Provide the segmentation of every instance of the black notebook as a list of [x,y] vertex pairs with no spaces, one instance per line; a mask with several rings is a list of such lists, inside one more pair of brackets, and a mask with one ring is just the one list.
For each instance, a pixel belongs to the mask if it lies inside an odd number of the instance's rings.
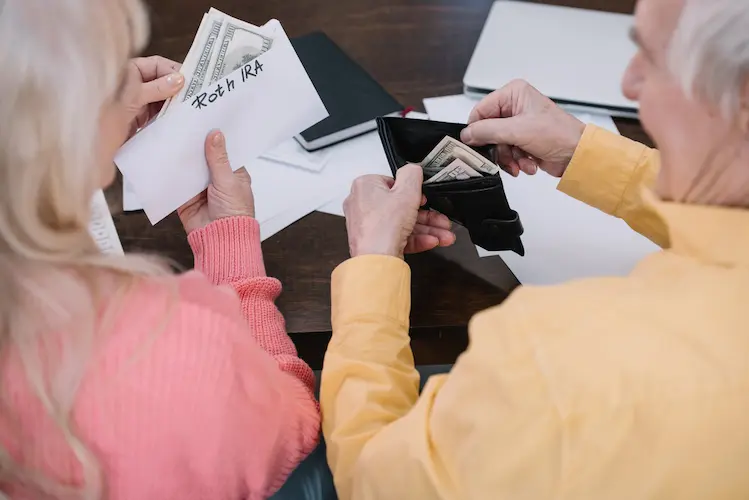
[[376,129],[376,118],[400,112],[404,108],[374,80],[368,73],[349,57],[324,33],[315,32],[290,41],[329,113],[328,117],[295,137],[306,150],[313,151]]

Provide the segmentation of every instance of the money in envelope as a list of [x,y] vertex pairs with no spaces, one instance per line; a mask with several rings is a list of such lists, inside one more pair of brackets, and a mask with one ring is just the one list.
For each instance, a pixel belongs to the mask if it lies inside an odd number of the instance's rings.
[[186,82],[181,93],[165,105],[159,117],[129,140],[116,155],[115,162],[141,203],[151,223],[155,224],[208,186],[210,179],[204,151],[206,137],[213,129],[221,129],[226,138],[228,156],[235,170],[247,164],[283,141],[291,138],[327,117],[328,113],[282,27],[276,19],[259,28],[212,9],[205,17],[182,69]]

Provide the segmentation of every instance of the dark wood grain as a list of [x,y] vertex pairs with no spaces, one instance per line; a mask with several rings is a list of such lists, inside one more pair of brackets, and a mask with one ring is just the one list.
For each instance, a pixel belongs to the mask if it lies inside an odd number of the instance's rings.
[[[271,0],[250,2],[246,0],[155,0],[149,0],[152,23],[151,43],[145,52],[181,61],[189,48],[202,15],[211,6],[250,22],[263,23],[271,18],[279,19],[290,37],[317,30],[323,30],[403,104],[422,109],[422,98],[461,92],[463,75],[493,0]],[[472,314],[503,301],[519,283],[499,257],[479,259],[465,231],[459,230],[458,245],[407,258],[413,272],[412,321],[412,342],[418,363],[451,363],[467,344],[467,324]],[[268,273],[280,279],[285,288],[277,304],[286,318],[288,329],[304,359],[319,368],[330,334],[330,274],[334,268],[349,256],[343,218],[314,212],[262,244]],[[158,253],[186,269],[192,267],[192,258],[182,227],[174,214],[153,228],[142,213],[119,213],[121,187],[117,183],[107,194],[116,214],[115,221],[126,250]],[[551,0],[546,3],[629,13],[633,11],[635,0]],[[636,121],[616,121],[625,135],[648,143],[647,137]]]

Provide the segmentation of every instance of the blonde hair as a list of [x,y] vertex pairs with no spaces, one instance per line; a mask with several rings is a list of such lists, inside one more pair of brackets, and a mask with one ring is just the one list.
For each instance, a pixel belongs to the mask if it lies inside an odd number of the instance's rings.
[[[100,169],[96,162],[96,146],[101,106],[115,94],[129,56],[143,47],[147,36],[147,19],[140,0],[0,0],[0,189],[0,354],[5,363],[7,351],[17,353],[31,388],[81,465],[81,484],[64,484],[13,460],[11,453],[0,444],[0,483],[54,498],[100,498],[104,493],[103,481],[95,458],[75,432],[70,416],[77,387],[81,383],[94,336],[104,328],[96,313],[103,303],[102,282],[114,282],[120,292],[139,275],[168,273],[165,265],[141,256],[117,257],[101,255],[88,231],[92,195],[99,186]],[[51,366],[45,349],[51,344],[50,332],[73,326],[73,336],[66,337],[64,349]],[[14,421],[13,409],[5,397],[0,402],[0,417],[5,423]],[[109,315],[118,302],[108,297]]]

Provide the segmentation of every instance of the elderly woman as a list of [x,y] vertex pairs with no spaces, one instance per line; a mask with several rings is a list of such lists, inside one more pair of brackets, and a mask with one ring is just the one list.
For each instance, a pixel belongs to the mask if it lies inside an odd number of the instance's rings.
[[311,369],[298,358],[274,302],[281,284],[265,275],[249,177],[245,171],[231,172],[221,132],[211,133],[205,146],[213,184],[181,209],[179,213],[195,256],[196,271],[178,277],[171,274],[165,261],[135,255],[123,257],[101,255],[87,231],[92,194],[114,179],[113,155],[129,134],[158,110],[158,103],[177,92],[184,83],[175,64],[159,57],[129,60],[145,43],[147,23],[140,0],[0,0],[0,341],[2,353],[0,427],[0,498],[216,499],[265,498],[277,490],[291,470],[313,449],[318,439],[319,415]]
[[[525,83],[517,81],[487,97],[476,108],[462,137],[469,145],[498,144],[508,170],[533,174],[537,167],[561,178],[559,189],[623,220],[664,247],[661,252],[643,259],[628,277],[588,279],[553,287],[522,287],[500,306],[480,314],[469,324],[470,345],[449,374],[431,378],[419,398],[418,380],[408,339],[409,269],[400,257],[420,205],[420,167],[403,167],[392,189],[382,177],[362,178],[345,204],[352,257],[333,273],[333,333],[322,378],[323,427],[336,486],[341,499],[415,499],[590,498],[729,499],[749,498],[749,328],[746,310],[749,297],[749,3],[744,0],[640,0],[633,37],[639,48],[623,79],[623,93],[641,103],[641,120],[660,152],[577,121]],[[507,148],[520,150],[524,159],[517,162]]]

